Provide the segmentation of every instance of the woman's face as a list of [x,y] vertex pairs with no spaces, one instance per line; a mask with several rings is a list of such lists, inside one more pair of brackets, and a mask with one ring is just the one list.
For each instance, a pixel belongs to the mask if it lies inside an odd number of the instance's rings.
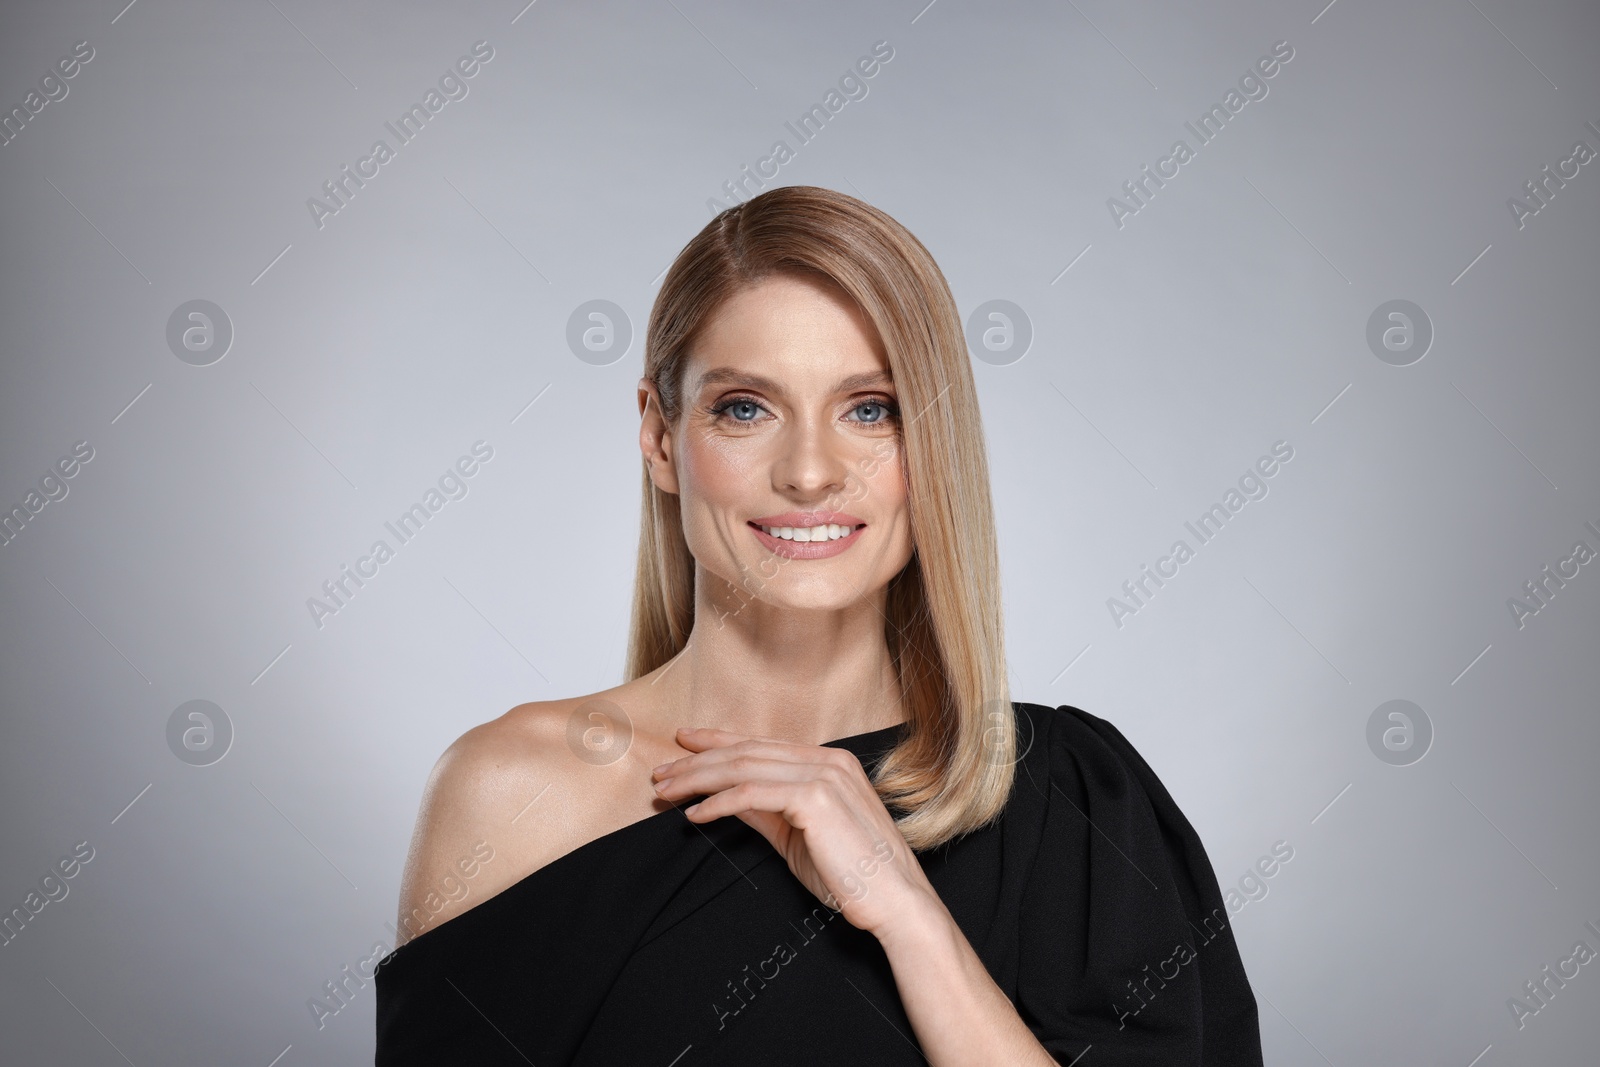
[[780,274],[732,296],[708,323],[685,363],[678,423],[667,429],[648,383],[641,382],[641,405],[649,397],[640,440],[657,487],[678,495],[687,545],[701,569],[734,588],[711,588],[714,598],[741,606],[753,597],[779,607],[818,610],[840,609],[877,593],[908,563],[913,549],[899,439],[901,417],[885,354],[870,321],[844,292],[826,281]]

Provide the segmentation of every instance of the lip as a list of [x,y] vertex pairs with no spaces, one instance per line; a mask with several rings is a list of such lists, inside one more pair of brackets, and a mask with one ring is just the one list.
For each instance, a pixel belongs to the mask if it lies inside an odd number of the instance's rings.
[[859,526],[864,524],[864,520],[850,514],[832,511],[797,511],[754,518],[748,521],[757,526],[788,527],[809,527],[830,524]]
[[[778,556],[794,559],[820,559],[836,556],[846,551],[856,543],[866,525],[862,520],[849,514],[829,511],[791,512],[750,520],[747,524],[764,547]],[[771,536],[760,527],[792,527],[813,526],[826,524],[857,526],[855,532],[835,540],[815,542],[798,542]]]

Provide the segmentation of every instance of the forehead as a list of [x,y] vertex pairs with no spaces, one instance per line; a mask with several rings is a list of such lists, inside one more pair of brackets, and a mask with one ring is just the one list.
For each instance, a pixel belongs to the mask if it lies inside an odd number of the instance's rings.
[[699,387],[703,376],[720,371],[738,370],[796,384],[812,380],[833,380],[869,372],[889,373],[887,357],[871,320],[846,292],[827,278],[778,274],[732,295],[715,311],[695,342],[686,366],[685,385],[690,391]]

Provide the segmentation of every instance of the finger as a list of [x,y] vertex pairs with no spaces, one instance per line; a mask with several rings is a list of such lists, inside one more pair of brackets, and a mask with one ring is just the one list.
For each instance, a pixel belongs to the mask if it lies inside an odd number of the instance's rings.
[[705,750],[723,747],[745,741],[802,750],[823,749],[829,751],[847,751],[836,747],[799,744],[766,737],[704,727],[680,727],[677,734],[678,743],[684,747]]
[[[860,767],[860,761],[849,750],[835,747],[799,745],[769,739],[733,734],[722,735],[737,739],[727,744],[705,747],[691,755],[661,765],[652,772],[655,778],[676,777],[691,767],[747,756],[797,763],[834,766],[847,771]],[[685,735],[680,734],[679,744],[687,748],[696,748]]]
[[760,833],[781,856],[784,851],[784,843],[790,828],[786,819],[781,814],[766,812],[747,811],[736,813],[736,817]]
[[748,782],[792,782],[817,781],[833,789],[847,788],[848,780],[839,769],[820,764],[765,759],[747,755],[739,755],[724,760],[683,767],[656,784],[657,793],[664,799],[673,800],[696,795],[709,795]]
[[699,823],[748,812],[767,812],[779,815],[794,828],[804,830],[815,824],[828,797],[822,783],[812,780],[799,782],[781,781],[745,781],[709,796],[704,800],[682,810],[691,821]]
[[741,743],[764,740],[741,734],[707,728],[681,727],[675,736],[679,747],[691,750],[693,755],[679,758],[659,766],[652,772],[654,777],[663,777],[664,768],[677,768],[689,761],[704,757],[713,758],[715,753]]
[[748,735],[704,727],[682,727],[677,731],[676,738],[681,746],[696,751],[700,751],[736,743],[740,741],[754,739],[752,735]]

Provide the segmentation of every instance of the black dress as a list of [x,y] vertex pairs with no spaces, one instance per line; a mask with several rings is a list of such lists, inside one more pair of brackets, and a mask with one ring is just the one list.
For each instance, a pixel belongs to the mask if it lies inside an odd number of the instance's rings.
[[[697,827],[674,807],[588,842],[469,910],[404,944],[381,962],[376,973],[377,1067],[428,1064],[696,1067],[712,1064],[924,1064],[885,955],[876,939],[828,909],[797,880],[764,837],[734,817]],[[1258,1067],[1261,1063],[1257,1010],[1212,869],[1197,835],[1150,768],[1115,727],[1076,708],[1018,704],[1019,757],[1016,784],[1001,820],[918,856],[926,874],[985,965],[1040,1042],[1064,1066],[1093,1048],[1082,1067]],[[856,753],[869,772],[906,727],[901,725],[828,742]]]

